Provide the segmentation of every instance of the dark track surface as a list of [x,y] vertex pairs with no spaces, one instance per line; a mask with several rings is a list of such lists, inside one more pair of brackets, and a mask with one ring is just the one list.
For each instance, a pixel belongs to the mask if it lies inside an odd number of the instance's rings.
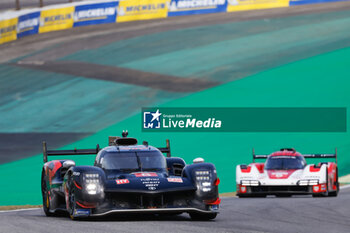
[[77,233],[82,232],[86,233],[95,232],[166,232],[235,232],[256,233],[260,232],[289,233],[301,232],[316,233],[330,232],[331,233],[348,233],[350,228],[349,215],[350,217],[350,189],[343,189],[337,198],[312,198],[308,196],[302,196],[290,198],[255,198],[251,199],[223,198],[220,213],[215,221],[201,222],[192,222],[186,213],[175,217],[139,216],[113,216],[113,218],[101,219],[85,221],[73,221],[66,217],[49,218],[45,216],[41,209],[12,212],[0,212],[0,232],[47,232],[49,228],[57,232],[73,232]]
[[[24,158],[37,154],[42,153],[42,141],[46,141],[50,142],[51,146],[54,148],[60,147],[89,135],[89,133],[0,133],[0,164],[5,163]],[[20,145],[20,149],[16,146],[14,145]]]
[[145,72],[124,68],[100,65],[96,64],[73,61],[53,61],[38,65],[35,63],[24,63],[16,64],[16,66],[53,72],[58,73],[68,74],[76,76],[82,76],[86,78],[90,78],[110,81],[154,88],[157,89],[174,92],[194,92],[203,90],[217,85],[217,82],[201,80],[193,78],[189,79],[178,78],[178,77]]

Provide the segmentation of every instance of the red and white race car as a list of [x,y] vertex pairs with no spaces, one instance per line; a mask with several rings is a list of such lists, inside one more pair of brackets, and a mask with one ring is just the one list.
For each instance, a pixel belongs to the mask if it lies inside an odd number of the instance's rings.
[[[266,197],[266,195],[287,196],[302,194],[311,194],[315,197],[326,196],[337,196],[339,190],[337,160],[337,152],[334,154],[301,154],[294,149],[284,148],[279,151],[273,153],[269,155],[256,155],[253,149],[253,163],[246,165],[237,165],[236,172],[237,196],[242,197]],[[335,158],[336,162],[323,162],[316,164],[307,164],[305,158]],[[255,159],[266,159],[266,163],[255,163]]]

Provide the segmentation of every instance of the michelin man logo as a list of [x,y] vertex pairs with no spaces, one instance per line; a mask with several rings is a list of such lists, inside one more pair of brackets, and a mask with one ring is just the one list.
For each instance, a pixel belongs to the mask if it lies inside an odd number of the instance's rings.
[[159,112],[159,108],[156,112],[144,112],[143,115],[143,120],[144,128],[160,128],[161,126],[161,120],[160,116],[163,114]]

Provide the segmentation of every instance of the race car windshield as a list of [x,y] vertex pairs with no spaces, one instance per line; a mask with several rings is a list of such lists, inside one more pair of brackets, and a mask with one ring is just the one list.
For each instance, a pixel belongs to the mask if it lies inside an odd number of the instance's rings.
[[268,170],[279,170],[298,169],[302,169],[305,167],[306,163],[302,156],[270,156],[267,160],[265,165],[265,169]]
[[127,172],[130,171],[149,171],[166,170],[166,162],[164,156],[160,152],[156,151],[138,152],[133,151],[131,152],[107,152],[102,156],[101,161],[102,168],[108,170],[119,170]]

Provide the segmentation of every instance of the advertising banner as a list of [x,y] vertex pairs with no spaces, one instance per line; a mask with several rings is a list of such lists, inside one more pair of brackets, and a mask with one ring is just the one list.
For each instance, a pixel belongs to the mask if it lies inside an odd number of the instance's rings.
[[250,10],[265,9],[269,8],[288,7],[289,5],[289,0],[228,0],[227,10],[228,12],[239,11]]
[[95,24],[114,23],[116,22],[116,18],[118,2],[114,2],[100,3],[94,4],[75,6],[74,19],[74,27]]
[[73,27],[73,20],[74,6],[69,7],[56,9],[45,10],[41,11],[39,33],[42,33],[52,31],[67,29]]
[[195,14],[202,14],[220,12],[225,12],[227,7],[227,1],[225,0],[171,0],[170,4],[168,8],[168,15],[169,17],[174,16],[186,15]]
[[17,28],[18,18],[11,18],[13,19],[9,19],[0,21],[0,44],[7,42],[12,41],[17,39]]
[[290,0],[289,6],[290,4],[290,6],[295,5],[312,4],[319,3],[330,2],[343,1],[345,0]]
[[167,4],[168,6],[168,0],[126,0],[121,2],[120,0],[117,15],[117,22],[121,22],[137,20],[143,20],[161,18],[167,18],[168,9]]
[[17,33],[17,37],[20,38],[24,36],[32,35],[33,34],[37,34],[38,32],[40,20],[40,12],[36,12],[32,13],[20,16],[18,19]]

